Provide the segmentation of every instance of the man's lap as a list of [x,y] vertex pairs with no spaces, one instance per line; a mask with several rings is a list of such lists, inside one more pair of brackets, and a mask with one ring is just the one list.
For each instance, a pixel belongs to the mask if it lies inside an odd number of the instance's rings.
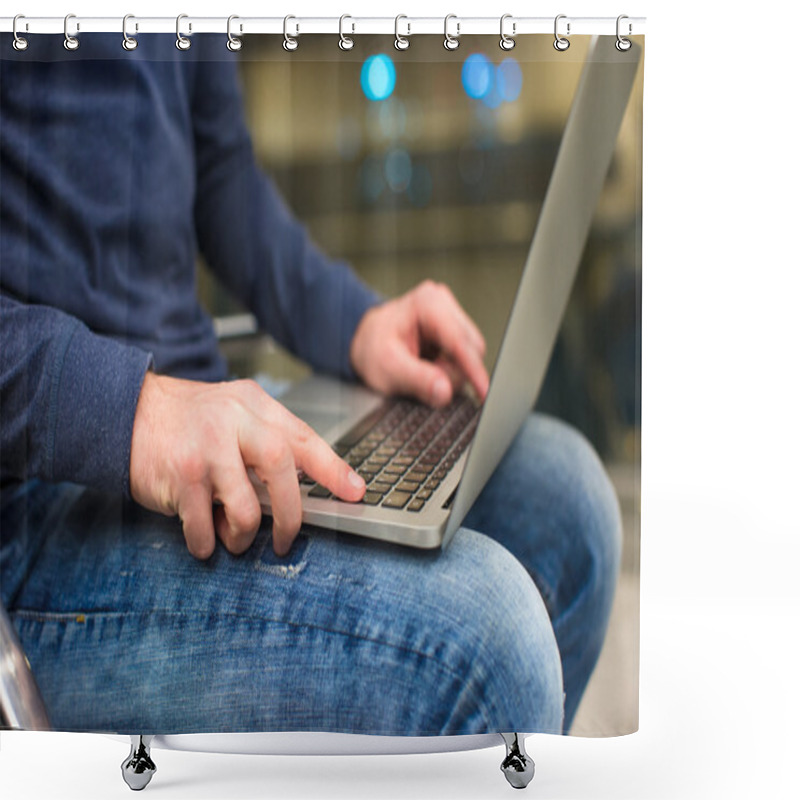
[[[422,552],[328,532],[304,529],[286,559],[273,556],[268,520],[248,552],[235,558],[219,547],[208,562],[198,562],[186,551],[178,520],[156,516],[120,499],[62,486],[60,506],[51,487],[36,487],[60,513],[50,515],[48,530],[36,558],[9,605],[57,726],[81,729],[185,731],[198,730],[340,730],[370,733],[464,733],[503,728],[560,730],[561,678],[553,627],[534,582],[508,550],[527,550],[512,539],[536,536],[537,520],[519,506],[512,526],[502,526],[501,547],[488,536],[462,529],[445,552]],[[533,416],[521,434],[522,442],[509,457],[518,472],[520,459],[543,462],[559,437],[551,421]],[[553,514],[545,512],[536,487],[524,487],[525,507],[548,521],[541,529],[552,533]],[[493,528],[483,495],[470,516]],[[7,531],[14,511],[3,498],[3,524]],[[571,558],[568,546],[556,557],[550,548],[547,562]],[[13,573],[4,553],[3,578]],[[26,501],[26,520],[34,506]],[[514,675],[520,686],[507,685]],[[504,510],[492,508],[499,520]]]

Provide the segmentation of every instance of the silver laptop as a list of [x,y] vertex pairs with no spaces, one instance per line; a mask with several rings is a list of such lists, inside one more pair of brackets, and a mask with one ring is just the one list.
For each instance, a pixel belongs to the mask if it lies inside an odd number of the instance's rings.
[[[434,411],[410,400],[388,399],[363,387],[316,375],[296,385],[280,399],[288,409],[307,422],[366,478],[367,490],[364,502],[353,504],[337,500],[323,487],[301,478],[303,522],[423,549],[446,546],[509,446],[538,396],[588,235],[592,216],[608,169],[642,51],[635,43],[624,53],[615,48],[616,37],[594,37],[578,86],[483,407],[479,407],[467,394],[457,398],[448,409]],[[264,486],[256,486],[262,505],[269,514],[269,497]]]

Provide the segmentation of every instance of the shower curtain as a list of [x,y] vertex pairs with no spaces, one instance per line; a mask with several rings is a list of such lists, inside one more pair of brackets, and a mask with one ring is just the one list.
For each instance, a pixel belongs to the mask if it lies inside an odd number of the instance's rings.
[[[0,35],[0,233],[2,456],[0,511],[0,589],[57,730],[156,733],[312,731],[410,736],[517,731],[602,736],[630,733],[638,728],[638,629],[642,77],[640,68],[537,405],[448,547],[426,551],[297,522],[297,489],[309,477],[354,503],[373,487],[379,475],[339,460],[279,402],[284,392],[315,371],[440,405],[464,390],[481,400],[498,352],[591,38],[573,36],[568,49],[553,48],[553,36],[519,36],[512,50],[499,47],[497,36],[462,37],[457,48],[442,47],[441,37],[411,37],[405,50],[390,36],[357,35],[348,50],[330,36],[250,37],[179,33],[149,34],[126,48],[120,34],[42,35],[17,50],[11,34]],[[254,517],[247,468],[267,487],[277,514]]]

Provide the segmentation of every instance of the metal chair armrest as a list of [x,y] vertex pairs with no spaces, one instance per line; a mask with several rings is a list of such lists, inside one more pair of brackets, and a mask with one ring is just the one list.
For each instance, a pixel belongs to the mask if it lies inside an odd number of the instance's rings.
[[0,728],[45,731],[51,729],[46,709],[28,661],[15,630],[2,603],[0,601]]

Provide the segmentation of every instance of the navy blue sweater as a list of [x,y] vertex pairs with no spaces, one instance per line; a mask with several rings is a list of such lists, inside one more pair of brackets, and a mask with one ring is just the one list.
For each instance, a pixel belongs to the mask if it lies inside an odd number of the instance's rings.
[[378,299],[344,264],[326,260],[284,205],[271,182],[257,168],[245,124],[235,64],[224,45],[225,37],[195,36],[190,51],[178,52],[172,35],[147,35],[133,53],[122,50],[120,35],[85,34],[78,52],[66,52],[60,36],[31,36],[28,51],[17,54],[6,34],[0,37],[0,482],[38,477],[50,481],[68,480],[115,492],[129,492],[130,439],[138,395],[146,370],[203,380],[224,380],[227,370],[218,350],[210,320],[197,301],[195,282],[196,252],[277,340],[318,369],[349,375],[349,343],[362,314]]

